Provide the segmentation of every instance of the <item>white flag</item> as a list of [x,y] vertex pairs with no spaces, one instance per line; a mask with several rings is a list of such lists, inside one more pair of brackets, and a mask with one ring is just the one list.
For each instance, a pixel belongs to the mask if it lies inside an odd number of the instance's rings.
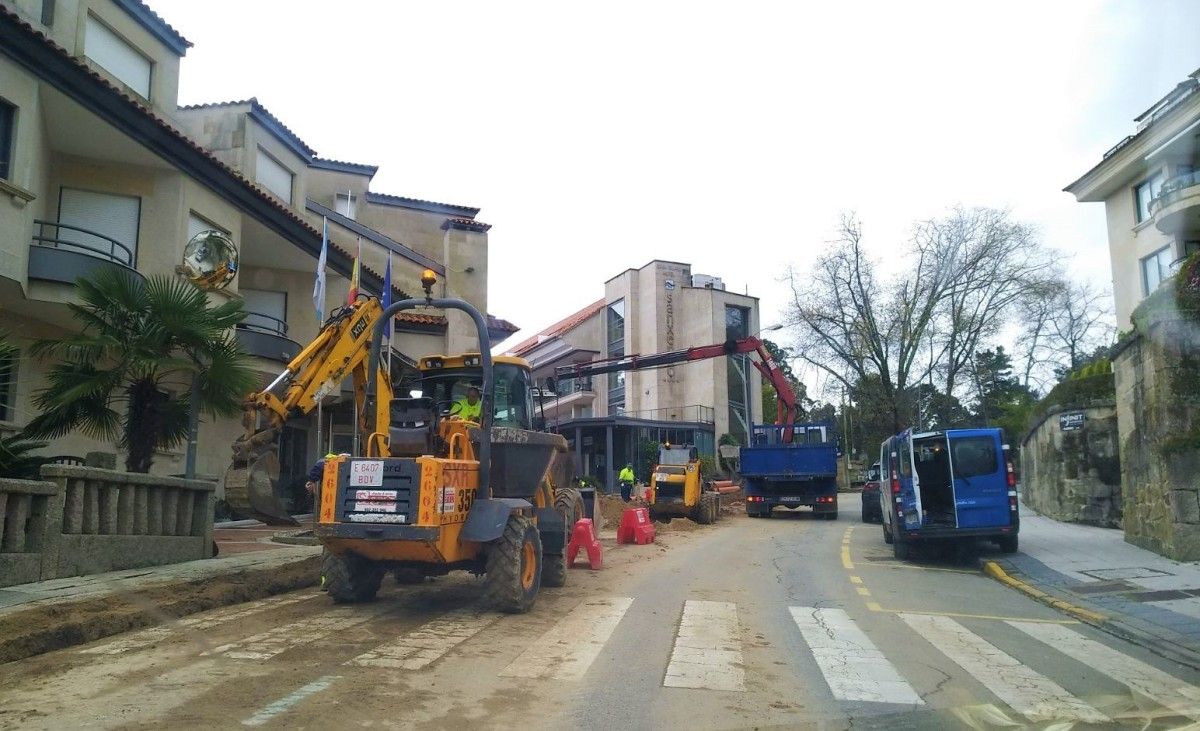
[[319,325],[324,323],[324,310],[326,295],[326,276],[325,272],[327,259],[328,245],[328,226],[327,219],[323,218],[322,244],[318,262],[313,294],[313,301]]

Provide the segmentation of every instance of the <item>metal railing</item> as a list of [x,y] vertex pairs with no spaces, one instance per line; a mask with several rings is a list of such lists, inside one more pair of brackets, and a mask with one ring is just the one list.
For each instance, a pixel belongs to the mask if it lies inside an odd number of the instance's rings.
[[575,377],[559,379],[555,384],[555,389],[554,393],[561,397],[574,393],[589,392],[593,392],[592,380],[590,376],[588,377]]
[[247,310],[247,315],[245,320],[237,325],[238,329],[286,337],[289,328],[285,320],[266,314]]
[[661,421],[678,421],[711,424],[715,422],[715,411],[713,407],[697,404],[674,407],[666,407],[636,411],[622,410],[619,415],[623,417],[636,418]]
[[122,243],[106,235],[80,227],[49,221],[35,219],[37,231],[32,238],[35,245],[66,250],[73,250],[93,257],[110,261],[129,268],[133,268],[134,255],[132,250]]
[[1151,201],[1148,207],[1152,213],[1176,198],[1176,193],[1192,186],[1200,185],[1200,170],[1175,176],[1165,181],[1160,188],[1158,195]]

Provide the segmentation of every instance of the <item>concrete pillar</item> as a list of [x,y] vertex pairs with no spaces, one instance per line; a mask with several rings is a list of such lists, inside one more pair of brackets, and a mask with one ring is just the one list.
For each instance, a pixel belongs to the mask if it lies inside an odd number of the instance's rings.
[[99,533],[106,535],[112,535],[118,533],[119,519],[119,485],[112,483],[102,483],[100,487],[100,504]]
[[117,533],[121,535],[134,535],[135,493],[134,486],[126,484],[119,487],[117,510]]
[[194,535],[193,530],[193,518],[195,499],[194,493],[188,491],[182,493],[179,497],[174,535],[189,536]]
[[82,532],[83,520],[83,506],[82,481],[77,479],[65,479],[65,488],[64,522],[62,530],[63,534],[78,534]]
[[83,496],[83,518],[82,533],[95,536],[99,531],[99,510],[100,506],[99,495],[99,483],[89,479],[79,480],[78,490]]
[[578,426],[575,429],[575,451],[578,468],[583,475],[584,473],[584,465],[582,453],[582,428]]
[[608,493],[612,493],[615,489],[614,453],[613,440],[613,427],[610,425],[605,427],[606,451],[605,481]]
[[142,485],[135,486],[134,509],[133,534],[138,535],[147,535],[148,497],[149,488]]
[[163,508],[163,488],[155,486],[148,487],[146,518],[146,534],[153,535],[161,535]]
[[27,494],[17,493],[12,493],[7,505],[4,517],[3,539],[0,543],[0,550],[6,553],[16,553],[23,552],[25,548],[25,526],[29,515],[31,496]]
[[5,520],[8,497],[9,493],[4,492],[0,492],[0,545],[3,544],[4,537],[7,532],[5,529]]
[[177,519],[177,507],[180,497],[178,489],[166,488],[163,491],[163,506],[162,521],[160,527],[160,535],[170,536],[175,534],[175,530]]

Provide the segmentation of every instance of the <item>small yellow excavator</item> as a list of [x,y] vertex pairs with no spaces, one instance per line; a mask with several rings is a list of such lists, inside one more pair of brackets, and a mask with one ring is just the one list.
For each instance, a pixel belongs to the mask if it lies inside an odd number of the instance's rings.
[[[278,462],[274,445],[284,420],[315,409],[317,399],[352,374],[366,438],[363,455],[325,460],[313,533],[327,550],[323,571],[327,591],[336,603],[372,600],[386,572],[394,572],[398,581],[409,582],[461,568],[484,576],[484,595],[497,610],[522,613],[532,607],[541,586],[564,586],[567,574],[565,555],[567,528],[584,515],[580,491],[567,487],[573,480],[564,437],[534,429],[533,392],[529,364],[520,358],[492,357],[486,323],[476,308],[458,299],[432,298],[436,275],[428,270],[421,276],[426,298],[405,299],[384,309],[374,299],[362,298],[340,319],[333,317],[315,341],[290,364],[283,377],[247,401],[247,434],[234,443],[234,463],[226,477],[226,495],[231,504],[277,522],[291,521],[277,495]],[[476,326],[480,350],[471,354],[425,356],[418,361],[421,386],[398,398],[387,374],[380,369],[383,323],[401,311],[420,306],[464,311]],[[479,416],[465,419],[455,415],[455,405],[473,388],[479,392]],[[272,394],[288,378],[290,382],[282,399]]]
[[650,484],[646,491],[645,496],[651,518],[660,522],[667,522],[676,517],[685,517],[701,524],[711,524],[719,518],[720,508],[719,493],[704,489],[696,447],[687,445],[672,445],[668,443],[660,447],[658,461],[653,468]]

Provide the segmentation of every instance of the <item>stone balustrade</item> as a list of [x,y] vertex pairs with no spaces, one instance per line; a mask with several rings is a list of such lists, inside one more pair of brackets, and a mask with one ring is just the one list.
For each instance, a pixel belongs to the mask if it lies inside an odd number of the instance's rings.
[[188,561],[211,556],[215,483],[78,466],[48,465],[42,468],[43,481],[0,480],[0,586],[62,577]]

